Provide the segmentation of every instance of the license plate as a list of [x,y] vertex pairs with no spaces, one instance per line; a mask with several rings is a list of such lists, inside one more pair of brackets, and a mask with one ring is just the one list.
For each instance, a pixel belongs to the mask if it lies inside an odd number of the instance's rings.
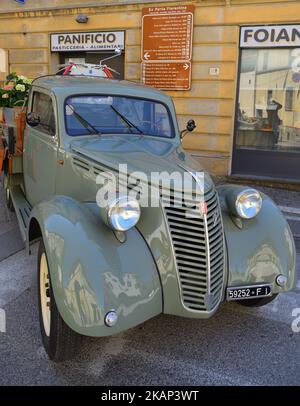
[[272,292],[272,285],[255,285],[253,286],[249,286],[237,287],[227,288],[227,299],[228,301],[235,300],[240,300],[247,299],[264,297],[271,296]]

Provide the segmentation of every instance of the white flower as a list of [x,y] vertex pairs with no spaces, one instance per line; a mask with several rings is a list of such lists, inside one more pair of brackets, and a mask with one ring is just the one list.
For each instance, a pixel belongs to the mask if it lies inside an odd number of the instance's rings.
[[6,99],[4,98],[9,98],[9,94],[5,93],[7,94],[3,94],[2,97],[2,98]]
[[25,81],[27,78],[25,76],[21,75],[19,77],[18,75],[18,80],[20,80]]
[[16,90],[23,92],[25,91],[25,85],[19,84],[16,85]]

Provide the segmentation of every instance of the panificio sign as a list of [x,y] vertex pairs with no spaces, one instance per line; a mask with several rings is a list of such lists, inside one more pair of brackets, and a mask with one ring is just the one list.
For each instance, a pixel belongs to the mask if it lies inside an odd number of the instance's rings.
[[241,48],[254,48],[277,47],[300,47],[300,25],[277,25],[275,26],[256,26],[242,27],[241,30],[240,44]]
[[142,63],[142,80],[145,85],[150,86],[164,90],[190,90],[191,62],[175,62],[158,62]]
[[184,5],[182,6],[148,7],[143,9],[142,14],[142,45],[141,49],[142,69],[142,83],[158,88],[166,90],[190,90],[191,72],[192,44],[193,26],[193,19],[194,5]]
[[51,34],[51,52],[60,51],[66,52],[79,51],[99,51],[114,50],[118,48],[122,50],[124,49],[124,37],[125,39],[124,31],[99,31],[97,32],[77,32],[61,33]]

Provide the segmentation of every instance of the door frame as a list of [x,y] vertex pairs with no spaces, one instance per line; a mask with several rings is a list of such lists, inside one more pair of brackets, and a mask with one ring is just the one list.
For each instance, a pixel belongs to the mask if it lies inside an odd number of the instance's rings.
[[[27,114],[32,112],[34,99],[34,92],[42,93],[46,95],[51,98],[54,113],[55,125],[55,134],[51,135],[44,132],[37,128],[33,127],[26,123],[25,134],[24,132],[24,137],[28,137],[32,136],[35,138],[40,138],[41,142],[47,143],[51,145],[52,143],[54,150],[55,148],[58,154],[58,151],[60,143],[59,132],[59,122],[58,118],[57,109],[58,108],[56,99],[54,93],[45,88],[33,85],[30,92],[28,106]],[[28,191],[26,187],[26,183],[27,183],[25,179],[28,175],[27,176],[24,170],[24,188],[25,194],[28,200]],[[25,166],[29,166],[26,161],[29,153],[25,153],[23,157]],[[27,134],[26,135],[27,131],[31,131],[38,132],[38,134],[34,135]],[[56,172],[54,176],[54,194],[56,187]],[[24,146],[26,149],[26,138],[24,141]],[[57,167],[56,165],[55,170],[56,171]]]

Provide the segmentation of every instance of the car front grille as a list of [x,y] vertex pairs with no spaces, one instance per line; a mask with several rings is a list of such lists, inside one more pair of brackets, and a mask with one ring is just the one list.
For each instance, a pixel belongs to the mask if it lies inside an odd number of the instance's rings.
[[165,213],[174,250],[183,303],[185,307],[194,311],[211,311],[218,305],[221,299],[222,295],[224,271],[224,240],[221,214],[216,190],[214,188],[203,196],[207,206],[207,215],[203,215],[200,208],[200,202],[186,205],[178,204],[176,195],[161,193],[161,202]]

